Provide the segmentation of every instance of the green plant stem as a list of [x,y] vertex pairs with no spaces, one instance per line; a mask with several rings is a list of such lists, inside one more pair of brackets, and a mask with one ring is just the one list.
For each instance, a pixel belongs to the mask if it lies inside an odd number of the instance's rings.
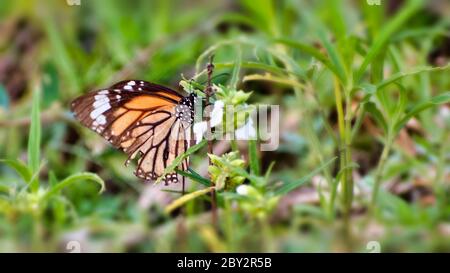
[[375,209],[378,194],[381,183],[382,178],[385,165],[392,145],[392,138],[388,132],[388,134],[385,145],[384,147],[378,163],[377,168],[375,173],[374,184],[372,193],[371,202],[369,209],[369,216],[370,218],[373,214]]
[[230,200],[226,199],[224,201],[224,213],[225,217],[224,221],[225,229],[225,233],[227,240],[227,246],[228,250],[232,252],[237,250],[235,236],[234,237],[235,232],[233,226],[233,213],[232,208],[230,202]]
[[[343,105],[342,100],[342,95],[341,90],[338,79],[335,76],[334,81],[334,89],[336,104],[336,108],[338,119],[338,124],[340,139],[339,137],[340,169],[344,168],[346,165],[346,158],[344,155],[345,147],[343,137],[345,134],[345,122]],[[331,191],[330,202],[330,211],[334,209],[334,203],[336,196],[337,188],[339,181],[335,182]],[[343,173],[342,177],[342,181],[345,181],[347,179],[345,177],[346,173]]]
[[344,142],[344,146],[345,168],[345,188],[344,192],[345,200],[345,209],[348,218],[350,213],[353,199],[353,185],[352,172],[352,168],[347,168],[352,161],[351,148],[351,123],[352,119],[351,100],[349,96],[347,96],[346,99],[345,127]]
[[275,249],[273,243],[272,236],[272,232],[270,224],[266,216],[262,218],[260,218],[258,222],[260,226],[261,232],[261,237],[262,249],[266,252],[275,252]]
[[[351,126],[352,116],[350,92],[345,93],[345,111],[344,113],[343,96],[339,80],[335,76],[334,81],[334,89],[336,101],[336,106],[338,117],[338,124],[340,137],[339,140],[340,162],[340,169],[342,172],[341,180],[342,186],[343,225],[343,229],[346,243],[347,241],[350,247],[351,238],[350,240],[350,219],[353,196],[353,189],[352,168],[348,167],[352,161],[351,149],[350,149],[352,141]],[[336,195],[337,187],[339,180],[334,185],[331,194],[331,200],[334,201]],[[346,90],[351,90],[351,88],[347,88]]]
[[[214,67],[213,63],[214,55],[211,55],[209,62],[207,66],[208,75],[208,79],[207,86],[205,92],[206,96],[205,101],[206,107],[208,107],[210,103],[210,98],[213,92],[211,79],[212,77]],[[211,178],[211,174],[209,174],[211,182],[211,185],[213,188],[211,192],[211,209],[212,223],[215,228],[219,227],[218,226],[217,215],[217,200],[216,196],[215,183]],[[206,121],[207,125],[208,143],[208,153],[213,155],[213,149],[211,135],[211,128],[210,119],[209,115]],[[212,165],[211,159],[209,156],[209,165]]]

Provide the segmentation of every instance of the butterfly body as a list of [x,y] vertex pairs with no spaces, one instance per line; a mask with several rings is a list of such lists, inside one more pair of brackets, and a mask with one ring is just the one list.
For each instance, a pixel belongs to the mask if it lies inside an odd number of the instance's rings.
[[[102,136],[114,146],[124,151],[129,156],[125,164],[138,157],[135,175],[147,181],[155,180],[163,174],[165,168],[172,163],[175,158],[186,151],[190,144],[190,127],[194,119],[194,107],[197,101],[195,93],[184,96],[169,88],[148,82],[137,80],[130,80],[117,83],[108,88],[92,92],[75,99],[71,104],[71,108],[78,120],[84,125]],[[175,172],[167,175],[162,179],[166,184],[179,182],[180,177]],[[188,158],[179,165],[180,170],[186,170],[188,166]]]

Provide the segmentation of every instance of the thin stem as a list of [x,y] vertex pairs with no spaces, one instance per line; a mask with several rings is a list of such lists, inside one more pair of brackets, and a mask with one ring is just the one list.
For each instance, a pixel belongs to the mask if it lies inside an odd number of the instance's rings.
[[[345,149],[345,143],[344,139],[345,131],[345,121],[343,105],[342,98],[342,94],[339,82],[335,76],[334,81],[334,90],[336,102],[336,108],[338,119],[338,124],[340,139],[339,137],[340,169],[343,169],[347,165],[346,158],[344,153]],[[331,192],[330,203],[330,211],[332,211],[334,207],[334,202],[336,194],[338,182],[336,182]],[[346,175],[345,171],[342,175],[342,179],[344,188],[345,188]]]
[[[345,146],[344,151],[346,164],[345,167],[346,167],[352,162],[351,155],[351,122],[352,118],[351,107],[351,100],[347,95],[346,100],[345,126],[345,132],[344,136]],[[353,185],[352,172],[352,168],[346,168],[345,173],[346,173],[345,177],[346,181],[345,180],[346,185],[344,193],[345,195],[345,207],[347,216],[349,216],[351,209],[353,197]]]
[[[215,55],[211,55],[209,62],[207,66],[207,76],[208,76],[206,89],[205,90],[206,97],[205,98],[205,105],[207,108],[210,104],[210,98],[213,94],[212,81],[211,81],[214,68],[213,61]],[[214,188],[211,192],[211,213],[213,226],[217,228],[217,207],[216,192]],[[207,126],[207,133],[209,134],[208,139],[208,153],[213,155],[213,145],[211,135],[211,131],[210,116],[209,114],[206,120]],[[209,179],[210,177],[212,187],[216,186],[211,178],[211,174],[209,172]],[[209,159],[209,165],[213,164],[210,157]]]
[[385,165],[392,145],[392,138],[388,135],[386,143],[384,147],[381,155],[379,161],[376,171],[374,181],[374,186],[373,188],[371,201],[369,217],[372,216],[374,211],[381,182]]

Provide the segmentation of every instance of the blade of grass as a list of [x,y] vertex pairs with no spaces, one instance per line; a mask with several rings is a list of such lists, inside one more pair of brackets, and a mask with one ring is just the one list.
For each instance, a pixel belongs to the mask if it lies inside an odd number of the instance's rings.
[[433,97],[428,100],[418,104],[405,114],[405,115],[399,122],[398,121],[394,127],[394,133],[398,132],[406,123],[410,119],[414,116],[423,111],[429,108],[442,104],[449,103],[450,101],[450,91],[449,91],[440,95]]
[[397,13],[393,19],[388,22],[378,34],[364,59],[362,64],[355,74],[354,80],[356,84],[359,83],[369,64],[371,64],[376,58],[383,50],[385,48],[393,34],[418,11],[422,6],[424,0],[410,0],[412,1],[407,1],[405,6]]
[[323,30],[319,30],[318,35],[325,48],[326,49],[330,59],[336,69],[334,72],[336,76],[340,79],[343,86],[346,86],[347,82],[347,74],[342,57],[337,49],[329,40],[326,36],[325,32]]
[[232,89],[236,89],[239,79],[239,75],[241,66],[242,58],[242,51],[240,45],[236,45],[236,59],[235,61],[231,79],[230,82],[230,86]]
[[186,172],[181,170],[176,170],[177,173],[183,176],[190,178],[190,179],[203,185],[208,187],[211,186],[211,181],[203,177],[189,169],[190,172]]
[[2,159],[0,162],[2,162],[4,163],[16,171],[21,177],[24,181],[25,183],[29,183],[32,177],[32,173],[30,169],[25,163],[18,159]]
[[440,67],[433,67],[429,66],[425,67],[417,68],[412,71],[406,72],[400,72],[395,74],[384,80],[376,85],[377,89],[378,90],[382,89],[390,84],[395,82],[406,77],[413,76],[421,73],[428,72],[442,71],[450,68],[450,64],[446,66]]
[[[33,91],[32,109],[31,116],[31,123],[29,131],[28,146],[28,165],[31,172],[34,176],[38,172],[40,163],[40,153],[41,131],[40,108],[40,95],[41,93],[40,88],[41,84],[35,84]],[[33,192],[37,191],[39,186],[38,175],[31,182],[30,187]]]
[[276,190],[275,191],[275,195],[284,195],[288,193],[302,185],[309,181],[312,177],[320,172],[332,163],[338,158],[334,157],[320,166],[304,177],[296,181],[288,183],[285,184]]
[[267,81],[291,86],[300,88],[304,88],[304,85],[298,81],[294,78],[289,77],[289,78],[280,77],[274,76],[268,73],[267,73],[263,75],[257,74],[250,74],[245,76],[242,81],[244,82],[251,81]]
[[179,198],[175,200],[165,208],[165,212],[168,213],[172,212],[174,210],[179,207],[183,205],[187,202],[192,200],[200,196],[208,193],[215,189],[215,187],[208,187],[210,188],[203,189],[187,194],[186,194]]
[[74,174],[66,178],[62,181],[49,189],[42,198],[42,200],[46,200],[57,194],[58,192],[67,187],[75,183],[83,181],[89,181],[97,182],[101,187],[99,191],[99,193],[101,193],[105,190],[105,186],[104,182],[98,175],[93,173],[84,172],[82,173]]

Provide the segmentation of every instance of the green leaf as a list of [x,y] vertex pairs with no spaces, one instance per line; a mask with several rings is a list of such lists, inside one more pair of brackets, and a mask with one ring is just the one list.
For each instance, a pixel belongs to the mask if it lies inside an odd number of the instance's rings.
[[103,180],[96,174],[87,172],[82,172],[84,173],[80,173],[74,174],[64,179],[64,180],[50,188],[45,194],[43,197],[43,200],[46,200],[57,194],[63,189],[75,183],[85,181],[90,181],[97,182],[101,187],[98,193],[102,193],[105,189],[105,185]]
[[319,31],[318,35],[328,53],[329,57],[330,57],[331,61],[336,69],[335,75],[340,79],[343,85],[347,84],[347,79],[346,72],[343,60],[336,47],[328,40],[324,31]]
[[[270,65],[264,63],[258,62],[246,61],[248,62],[241,62],[241,67],[246,68],[256,69],[270,72],[277,75],[281,76],[285,74],[291,74],[300,77],[300,74],[295,73],[289,71],[285,69]],[[225,68],[234,68],[235,63],[233,62],[228,62],[224,63],[215,63],[215,67],[219,70]],[[205,89],[204,88],[203,85],[200,85],[195,87],[201,90]]]
[[294,40],[286,39],[278,39],[274,41],[280,43],[281,43],[296,49],[300,50],[300,52],[305,53],[310,55],[319,61],[336,74],[338,74],[338,72],[336,68],[327,57],[326,55],[322,54],[323,53],[314,47],[304,43],[299,42]]
[[242,51],[240,45],[236,45],[236,57],[235,64],[233,69],[232,76],[230,82],[230,88],[235,89],[236,89],[239,79],[239,75],[241,66],[242,58]]
[[167,167],[165,169],[163,173],[155,182],[155,184],[159,183],[167,174],[174,172],[175,168],[179,165],[180,165],[183,160],[203,147],[207,144],[207,140],[202,140],[201,142],[191,147],[184,153],[176,157],[171,164]]
[[326,2],[329,6],[329,20],[330,26],[332,29],[336,37],[344,37],[346,34],[347,30],[346,23],[344,18],[345,14],[345,11],[343,10],[343,6],[345,3],[345,1],[337,0],[333,0]]
[[29,131],[28,148],[28,165],[32,173],[36,178],[31,183],[30,187],[33,191],[37,191],[39,186],[38,179],[38,175],[36,175],[39,170],[40,160],[40,153],[41,131],[40,108],[40,97],[41,93],[39,84],[37,84],[34,89],[32,105],[31,118],[31,123]]
[[18,159],[2,159],[0,162],[2,162],[4,163],[13,169],[20,175],[24,182],[29,183],[32,177],[32,173],[29,167],[22,161]]
[[337,159],[337,157],[334,157],[320,166],[304,177],[296,181],[290,182],[291,183],[286,183],[280,187],[276,190],[275,191],[275,195],[284,195],[294,190],[300,186],[306,183],[314,176],[320,172],[327,167]]
[[429,108],[442,104],[449,103],[450,101],[450,91],[449,91],[440,95],[433,97],[426,101],[420,103],[407,112],[403,118],[398,122],[396,124],[394,127],[394,132],[398,132],[408,121],[410,119],[414,116],[423,111]]
[[382,89],[390,84],[395,82],[403,78],[415,75],[426,72],[430,72],[441,71],[449,69],[450,67],[448,64],[447,66],[439,67],[433,67],[429,66],[417,68],[412,71],[406,72],[400,72],[395,74],[384,80],[376,85],[377,90],[378,90]]
[[181,175],[189,178],[192,180],[208,187],[211,186],[211,181],[201,176],[190,168],[189,169],[190,172],[186,172],[181,170],[176,170],[177,173]]
[[175,209],[181,206],[187,202],[196,198],[200,196],[208,193],[215,189],[215,187],[208,187],[210,188],[203,189],[184,195],[179,198],[175,200],[165,208],[165,212],[168,213],[172,212]]
[[401,27],[406,22],[422,7],[423,1],[421,0],[413,0],[405,2],[408,3],[395,15],[396,16],[385,25],[376,37],[365,58],[362,64],[358,70],[355,74],[355,83],[359,83],[369,64],[371,64],[376,58],[379,54],[383,52],[390,39]]
[[388,131],[388,127],[385,119],[383,115],[379,109],[377,107],[375,103],[368,101],[364,106],[365,110],[371,114],[375,119],[379,125],[383,128],[384,132],[386,132]]
[[270,163],[268,168],[267,169],[264,177],[266,182],[267,183],[270,177],[272,170],[276,163],[276,161],[271,161],[271,163]]

